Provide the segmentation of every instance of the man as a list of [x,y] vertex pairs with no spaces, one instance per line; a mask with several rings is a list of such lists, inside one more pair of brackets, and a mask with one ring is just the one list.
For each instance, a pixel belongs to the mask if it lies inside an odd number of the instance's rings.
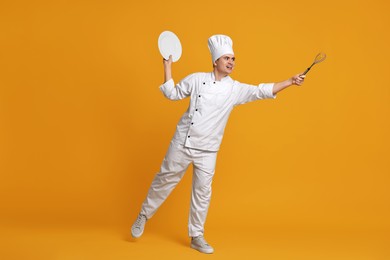
[[206,242],[203,236],[205,223],[211,196],[211,185],[215,167],[216,158],[222,139],[226,123],[231,112],[235,106],[256,100],[268,98],[275,98],[276,93],[292,85],[302,85],[305,75],[296,75],[289,79],[282,82],[261,84],[256,86],[241,83],[230,78],[235,65],[235,58],[232,46],[232,41],[227,35],[214,35],[208,39],[208,46],[212,55],[213,69],[212,73],[195,73],[188,76],[175,86],[171,73],[172,57],[163,61],[164,67],[164,83],[159,88],[169,100],[179,100],[190,96],[190,106],[178,122],[177,129],[161,166],[160,172],[155,176],[137,219],[131,228],[132,236],[137,238],[142,235],[146,221],[152,217],[181,179],[189,165],[193,163],[193,177],[191,201],[188,229],[191,240],[191,247],[203,253],[213,253],[214,249]]

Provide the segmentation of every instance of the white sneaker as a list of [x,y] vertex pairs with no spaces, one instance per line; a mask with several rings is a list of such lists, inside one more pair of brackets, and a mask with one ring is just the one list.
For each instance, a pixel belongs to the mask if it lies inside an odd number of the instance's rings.
[[203,236],[199,236],[197,237],[192,237],[191,244],[191,248],[195,249],[203,253],[210,254],[214,252],[214,250],[205,240]]
[[132,226],[131,231],[132,236],[135,238],[139,238],[143,233],[146,221],[147,221],[147,219],[145,215],[139,214],[135,222]]

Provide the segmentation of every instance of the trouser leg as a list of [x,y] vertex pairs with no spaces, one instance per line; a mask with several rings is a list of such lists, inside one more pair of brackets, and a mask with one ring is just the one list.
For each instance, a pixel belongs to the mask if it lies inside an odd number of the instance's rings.
[[201,152],[199,157],[197,156],[194,160],[194,167],[192,185],[192,189],[190,211],[188,228],[189,230],[189,236],[194,237],[204,234],[204,226],[206,219],[210,202],[211,196],[211,185],[215,170],[215,166],[217,153],[215,152],[205,152]]
[[157,210],[166,199],[182,178],[186,170],[191,162],[189,157],[184,153],[184,147],[176,143],[172,142],[171,143],[164,159],[161,166],[159,173],[157,173],[154,179],[148,192],[147,196],[142,205],[140,213],[144,215],[149,219],[154,215]]

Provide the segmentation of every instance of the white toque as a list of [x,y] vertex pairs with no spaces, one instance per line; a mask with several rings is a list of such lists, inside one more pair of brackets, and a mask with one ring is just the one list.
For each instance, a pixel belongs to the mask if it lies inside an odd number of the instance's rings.
[[225,35],[212,35],[208,40],[208,46],[212,56],[212,61],[213,63],[219,58],[224,55],[229,54],[234,55],[234,53],[232,47],[233,43],[230,37]]

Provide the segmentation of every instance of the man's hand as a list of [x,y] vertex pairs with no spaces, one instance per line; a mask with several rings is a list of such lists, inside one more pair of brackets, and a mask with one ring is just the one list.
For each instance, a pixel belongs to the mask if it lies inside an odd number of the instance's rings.
[[170,55],[168,60],[167,60],[163,58],[163,62],[164,68],[171,67],[172,63],[173,63],[172,59],[172,55]]
[[274,95],[286,88],[293,85],[298,85],[298,86],[302,85],[306,76],[302,74],[298,74],[284,81],[275,83],[273,89],[273,93]]
[[301,86],[304,82],[304,80],[306,76],[301,74],[298,74],[294,76],[291,79],[292,85],[296,85]]
[[169,81],[172,77],[172,73],[171,69],[173,61],[172,60],[172,55],[170,55],[168,60],[164,59],[163,58],[164,72],[164,82],[165,82]]

